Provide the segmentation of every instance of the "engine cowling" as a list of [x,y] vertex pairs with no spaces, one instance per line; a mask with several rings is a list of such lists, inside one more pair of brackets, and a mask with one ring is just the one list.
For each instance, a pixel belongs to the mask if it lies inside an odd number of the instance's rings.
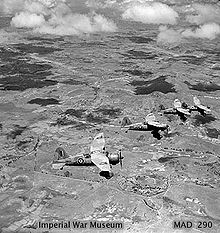
[[55,160],[59,160],[63,159],[68,158],[68,156],[66,152],[62,147],[58,147],[55,152],[54,154],[54,158]]
[[109,160],[110,164],[114,165],[118,163],[120,163],[120,164],[122,168],[122,160],[124,157],[122,155],[121,149],[117,152],[119,153],[113,154],[108,153],[107,156]]
[[119,163],[119,154],[108,154],[107,156],[109,159],[110,164],[114,164],[112,165]]

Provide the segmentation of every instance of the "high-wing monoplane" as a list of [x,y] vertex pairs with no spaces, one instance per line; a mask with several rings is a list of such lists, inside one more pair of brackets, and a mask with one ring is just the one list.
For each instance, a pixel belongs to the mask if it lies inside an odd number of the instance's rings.
[[194,106],[190,108],[190,111],[198,111],[201,115],[205,116],[206,114],[207,113],[212,111],[209,109],[209,107],[202,105],[199,99],[195,96],[193,97],[194,105]]
[[172,108],[166,109],[164,110],[164,114],[177,114],[180,118],[182,121],[186,121],[187,117],[185,116],[189,116],[191,115],[190,113],[190,109],[188,109],[188,107],[185,103],[181,103],[180,100],[176,99],[175,98],[173,105],[175,106]]
[[156,119],[155,115],[152,113],[151,113],[147,115],[144,122],[141,122],[132,124],[132,123],[128,117],[125,117],[123,118],[121,126],[127,128],[128,128],[128,130],[146,131],[151,131],[151,132],[155,138],[160,139],[162,138],[161,131],[169,132],[168,131],[169,126],[167,124],[161,123],[158,121]]
[[53,161],[53,165],[52,165],[54,169],[63,169],[64,166],[90,166],[94,165],[98,167],[100,170],[100,175],[103,176],[108,179],[112,177],[113,176],[113,172],[111,170],[111,165],[117,165],[119,162],[122,168],[122,161],[123,157],[120,149],[117,153],[110,153],[106,151],[105,146],[105,141],[104,134],[102,133],[98,133],[100,134],[96,135],[90,146],[90,153],[86,154],[85,153],[74,155],[76,156],[68,156],[66,152],[63,148],[59,147],[56,149],[55,154],[55,160]]

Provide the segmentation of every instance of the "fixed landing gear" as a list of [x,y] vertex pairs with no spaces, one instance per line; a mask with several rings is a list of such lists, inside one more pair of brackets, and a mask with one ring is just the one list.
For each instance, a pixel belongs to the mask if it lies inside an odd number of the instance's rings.
[[184,114],[179,114],[180,118],[183,122],[186,122],[187,118]]
[[159,140],[163,137],[162,136],[159,131],[153,131],[150,133],[154,136],[153,137]]

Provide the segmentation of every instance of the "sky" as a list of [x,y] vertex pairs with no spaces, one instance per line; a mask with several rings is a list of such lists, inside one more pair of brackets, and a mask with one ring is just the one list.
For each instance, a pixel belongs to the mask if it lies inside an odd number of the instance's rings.
[[122,30],[120,22],[114,18],[102,12],[115,12],[120,20],[127,21],[134,21],[143,24],[153,24],[158,28],[157,43],[180,43],[185,40],[189,40],[193,38],[211,40],[216,39],[220,34],[220,6],[217,4],[191,3],[188,1],[176,2],[179,4],[169,4],[175,1],[165,1],[127,0],[0,0],[0,4],[1,14],[10,15],[11,19],[11,28],[25,28],[34,32],[32,33],[50,34],[62,36],[69,35],[75,36],[85,34],[98,33],[113,33]]

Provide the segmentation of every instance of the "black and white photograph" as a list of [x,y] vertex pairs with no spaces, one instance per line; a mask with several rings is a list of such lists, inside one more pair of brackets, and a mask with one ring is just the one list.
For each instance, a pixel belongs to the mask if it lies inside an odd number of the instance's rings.
[[0,233],[212,233],[220,233],[220,0],[0,0]]

